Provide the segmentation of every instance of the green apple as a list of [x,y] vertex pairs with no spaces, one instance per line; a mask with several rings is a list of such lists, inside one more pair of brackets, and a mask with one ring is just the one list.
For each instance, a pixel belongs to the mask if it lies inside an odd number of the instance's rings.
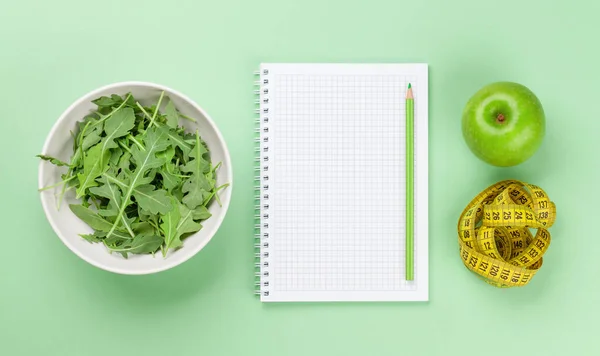
[[539,148],[545,135],[545,116],[543,108],[539,100],[531,90],[521,84],[510,82],[496,82],[482,88],[471,97],[464,108],[462,119],[462,132],[467,145],[474,154],[482,160],[492,165],[504,167],[517,165],[529,159]]

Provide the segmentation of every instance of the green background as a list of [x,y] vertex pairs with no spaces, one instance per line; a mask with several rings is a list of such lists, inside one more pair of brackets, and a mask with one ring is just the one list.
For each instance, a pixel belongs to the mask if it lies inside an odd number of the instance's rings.
[[[597,36],[600,32],[598,1],[373,0],[356,5],[347,0],[325,1],[146,1],[18,0],[0,4],[0,58],[1,208],[3,253],[0,259],[0,355],[167,355],[397,355],[465,355],[476,350],[486,354],[592,354],[598,351],[597,321],[600,316],[597,253],[600,243],[595,231],[599,177],[598,160],[600,52]],[[334,304],[261,304],[253,295],[252,184],[253,72],[261,61],[372,62],[427,62],[430,66],[430,211],[430,303]],[[152,81],[170,86],[190,96],[208,111],[222,131],[232,154],[236,183],[230,210],[217,236],[196,257],[176,268],[156,275],[132,277],[108,273],[84,263],[60,242],[45,219],[37,192],[37,155],[51,126],[64,109],[84,93],[108,83],[126,80]],[[526,288],[503,290],[484,284],[464,268],[458,254],[455,227],[460,210],[483,188],[504,178],[517,178],[543,187],[558,207],[558,219],[551,231],[553,240],[541,271]],[[496,80],[515,80],[528,86],[540,97],[547,114],[547,135],[539,152],[525,164],[509,169],[494,168],[478,161],[465,145],[460,132],[460,113],[468,97],[483,85]]]

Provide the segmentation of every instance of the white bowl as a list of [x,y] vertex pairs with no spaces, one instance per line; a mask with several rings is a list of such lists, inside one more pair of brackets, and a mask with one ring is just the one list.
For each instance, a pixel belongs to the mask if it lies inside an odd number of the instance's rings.
[[[161,253],[153,255],[130,255],[127,260],[117,253],[110,254],[107,248],[101,243],[90,243],[78,235],[93,232],[91,228],[72,213],[67,204],[79,203],[74,196],[73,190],[66,194],[58,211],[57,206],[58,194],[61,187],[40,192],[43,209],[53,229],[67,247],[78,256],[89,263],[99,268],[116,273],[136,275],[154,273],[172,268],[188,260],[202,249],[216,233],[226,214],[230,202],[232,189],[232,167],[227,146],[219,130],[206,112],[188,97],[172,89],[157,84],[142,82],[121,82],[102,87],[85,95],[72,104],[59,118],[48,135],[41,153],[61,159],[68,162],[73,154],[73,139],[70,132],[83,117],[97,107],[91,101],[101,96],[115,94],[124,95],[130,92],[141,103],[146,106],[156,103],[162,90],[172,100],[180,112],[198,121],[181,120],[180,124],[191,132],[197,130],[208,146],[213,164],[223,163],[216,173],[217,186],[227,183],[231,184],[219,192],[222,205],[214,202],[208,207],[213,216],[202,222],[203,227],[200,231],[184,240],[182,248],[170,251],[165,258]],[[66,173],[66,167],[58,167],[42,160],[39,165],[39,188],[46,187],[61,181],[60,175]]]

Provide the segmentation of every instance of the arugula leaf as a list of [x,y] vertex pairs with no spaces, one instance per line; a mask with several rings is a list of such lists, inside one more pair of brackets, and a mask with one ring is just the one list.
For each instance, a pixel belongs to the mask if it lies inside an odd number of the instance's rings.
[[168,134],[170,141],[182,151],[185,163],[189,160],[189,155],[193,147],[191,144],[187,143],[183,137],[180,134],[173,130],[168,130]]
[[107,151],[102,151],[102,146],[99,144],[90,149],[84,158],[83,164],[84,164],[83,172],[77,174],[78,179],[80,184],[76,191],[76,198],[80,198],[84,196],[88,188],[97,186],[96,178],[98,178],[102,173],[108,169],[108,158],[111,152]]
[[146,221],[139,221],[141,222],[133,223],[132,226],[136,235],[153,235],[157,234],[154,228],[150,222]]
[[124,152],[122,156],[120,158],[117,167],[118,168],[123,171],[130,172],[131,158],[131,153],[129,152]]
[[211,217],[212,215],[209,211],[205,206],[199,206],[194,210],[193,211],[193,219],[196,220],[205,220]]
[[120,159],[123,155],[123,151],[121,148],[117,147],[118,148],[113,149],[111,153],[111,155],[109,159],[109,167],[113,167],[118,165]]
[[163,179],[163,184],[164,188],[170,191],[181,184],[181,178],[177,174],[175,169],[175,165],[171,163],[167,163],[159,173]]
[[[127,241],[126,239],[122,239],[114,235],[106,238],[102,241],[111,254],[114,252],[111,248],[119,248],[119,247],[124,245]],[[128,256],[127,252],[121,252],[120,254],[127,260]]]
[[172,198],[172,208],[170,212],[165,215],[161,215],[161,222],[160,227],[164,236],[165,247],[163,249],[163,256],[166,256],[166,254],[170,248],[175,248],[180,247],[182,243],[181,243],[177,229],[179,223],[181,218],[181,214],[176,200]]
[[[119,189],[119,187],[112,183],[104,176],[98,179],[98,181],[104,184],[99,187],[90,188],[90,192],[98,196],[107,198],[109,201],[106,209],[102,209],[98,210],[98,214],[102,216],[108,217],[112,217],[118,215],[118,208],[121,204],[121,192]],[[130,222],[127,221],[126,216],[123,215],[121,218],[123,225],[132,237],[136,236],[131,229]]]
[[[171,208],[170,198],[168,196],[166,191],[162,190],[155,190],[154,185],[146,184],[154,180],[154,171],[151,171],[148,175],[140,179],[140,185],[132,190],[132,195],[136,200],[142,212],[153,211],[148,214],[143,214],[146,215],[156,214],[160,212],[164,213],[168,212]],[[124,178],[114,177],[108,172],[102,177],[106,180],[117,185],[123,190],[128,190],[130,186]],[[156,210],[158,212],[152,212]]]
[[209,193],[211,186],[206,178],[205,174],[209,169],[209,162],[204,159],[203,156],[207,151],[200,141],[198,134],[196,132],[196,144],[190,155],[193,159],[189,161],[186,165],[181,168],[181,172],[187,172],[193,175],[184,182],[182,191],[185,195],[182,201],[191,209],[195,209],[197,206],[202,204]]
[[170,162],[173,158],[175,155],[175,150],[173,146],[169,146],[165,151],[157,153],[157,157],[164,160],[166,162]]
[[98,129],[97,130],[93,130],[91,133],[84,137],[82,142],[82,146],[81,146],[84,151],[88,149],[92,146],[96,144],[101,141],[101,137],[100,135],[101,131],[102,130]]
[[91,243],[95,243],[102,242],[103,239],[100,237],[95,233],[91,234],[80,234],[78,235]]
[[104,131],[107,137],[117,138],[126,135],[134,127],[135,117],[133,109],[127,107],[121,109],[117,111],[109,118],[108,118],[104,124]]
[[174,128],[174,129],[178,127],[179,116],[174,104],[173,101],[169,100],[169,101],[165,108],[165,113],[167,121],[167,125],[172,128]]
[[106,238],[107,232],[103,231],[96,231],[92,234],[85,236],[82,234],[78,235],[91,242],[101,242],[107,240],[112,243],[119,241],[123,242],[127,240],[131,240],[133,238],[126,233],[119,231],[115,231],[112,236],[112,237],[108,239]]
[[133,194],[139,206],[144,210],[148,211],[152,214],[165,214],[170,211],[172,207],[170,198],[165,190],[155,190],[155,186],[148,184],[137,187],[134,189]]
[[69,166],[71,165],[58,159],[47,155],[36,155],[36,157],[40,158],[43,160],[48,161],[57,166]]
[[171,195],[179,201],[182,201],[183,199],[182,185],[180,185],[176,187],[171,191]]
[[165,246],[163,250],[163,256],[172,248],[175,249],[182,245],[181,237],[185,234],[198,232],[202,228],[201,224],[194,221],[193,217],[194,215],[194,211],[190,210],[183,204],[178,203],[175,199],[172,200],[173,208],[168,214],[160,216],[162,222],[160,226],[165,240]]
[[102,140],[102,155],[107,150],[111,148],[115,148],[118,146],[114,139],[127,135],[134,125],[135,116],[132,108],[124,108],[114,113],[109,119],[107,119],[104,125],[104,131],[106,135]]
[[110,107],[114,105],[115,105],[115,101],[110,97],[103,96],[101,97],[91,101],[93,103],[100,107]]
[[92,117],[88,117],[86,124],[82,127],[80,132],[78,136],[78,143],[81,148],[81,150],[86,151],[91,147],[101,141],[101,135],[103,131],[103,123],[100,123],[97,119]]
[[186,205],[191,209],[195,209],[195,208],[203,203],[208,193],[208,190],[201,188],[204,186],[202,178],[197,176],[193,176],[184,182],[182,189],[182,193],[187,194],[182,198],[182,202]]
[[120,102],[119,106],[111,110],[111,108],[111,106],[100,106],[99,104],[99,110],[106,109],[106,111],[110,110],[106,115],[102,114],[98,112],[96,113],[100,118],[100,119],[91,125],[91,129],[97,125],[101,124],[108,119],[114,114],[117,112],[128,103],[130,103],[132,96],[131,94],[128,94],[126,99],[121,103]]
[[[127,241],[120,245],[112,245],[105,242],[106,247],[113,252],[128,253],[136,254],[153,253],[157,251],[163,243],[163,239],[161,237],[154,235],[137,235],[133,240]],[[125,254],[124,257],[128,257]]]
[[177,225],[177,234],[180,236],[187,233],[191,233],[199,231],[202,227],[201,224],[194,221],[194,211],[189,209],[183,204],[179,204],[180,217],[180,221]]
[[118,213],[118,208],[120,205],[121,193],[117,186],[107,183],[109,184],[102,185],[98,187],[94,187],[90,188],[90,193],[100,197],[105,197],[109,199],[107,207],[104,209],[98,209],[98,214],[105,217],[115,217]]
[[90,209],[81,205],[71,204],[69,206],[71,210],[76,216],[87,224],[95,230],[103,231],[107,232],[111,230],[113,224],[112,224]]

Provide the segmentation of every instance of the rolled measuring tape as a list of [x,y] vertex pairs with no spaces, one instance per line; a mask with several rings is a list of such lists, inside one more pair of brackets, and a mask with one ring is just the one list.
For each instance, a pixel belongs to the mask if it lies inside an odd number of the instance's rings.
[[[458,238],[461,258],[465,266],[489,284],[502,288],[523,286],[527,285],[542,266],[544,253],[548,250],[551,239],[548,229],[553,225],[556,217],[556,206],[540,187],[515,180],[505,180],[488,187],[473,199],[461,214],[458,224]],[[537,230],[534,236],[532,229]]]

